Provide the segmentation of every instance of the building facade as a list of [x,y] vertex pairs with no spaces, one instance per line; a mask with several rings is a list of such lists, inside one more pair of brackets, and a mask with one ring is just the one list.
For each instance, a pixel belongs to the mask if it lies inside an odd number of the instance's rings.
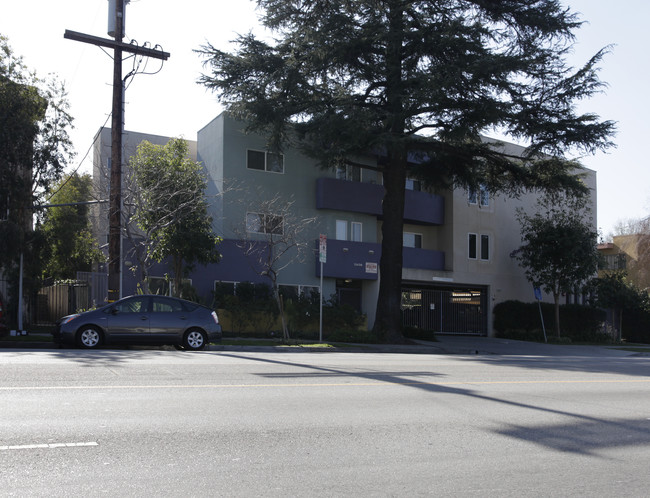
[[[196,159],[202,163],[208,179],[207,195],[215,232],[224,239],[219,248],[223,256],[220,263],[197,269],[190,277],[192,284],[206,301],[217,283],[270,282],[259,272],[259,264],[246,254],[242,240],[258,240],[263,246],[268,237],[289,232],[293,224],[309,221],[301,232],[302,241],[310,248],[302,258],[291,252],[278,262],[279,267],[286,265],[278,275],[280,287],[294,293],[318,291],[320,284],[319,240],[326,235],[326,262],[322,264],[324,298],[334,296],[365,314],[369,327],[373,325],[380,279],[382,178],[373,157],[357,157],[354,162],[368,167],[346,167],[335,170],[321,169],[315,161],[292,148],[278,154],[267,151],[264,137],[243,133],[244,126],[224,113],[197,132]],[[511,299],[534,300],[533,290],[517,263],[509,254],[520,245],[519,225],[516,216],[516,209],[533,210],[537,196],[528,194],[516,199],[489,195],[486,191],[470,192],[459,190],[434,193],[425,191],[416,179],[408,179],[405,203],[402,303],[404,324],[437,332],[492,335],[492,308],[496,303]],[[106,177],[106,162],[110,154],[110,130],[99,132],[95,153],[96,177]],[[134,148],[125,152],[125,158],[132,154],[141,139],[163,144],[167,139],[127,132],[126,143]],[[125,258],[123,296],[134,292],[135,281]],[[591,190],[594,214],[596,199],[596,173],[587,169],[585,181]],[[151,274],[162,278],[166,269],[161,266],[152,268]],[[522,152],[518,146],[505,145],[510,153]],[[103,161],[103,170],[96,165]]]

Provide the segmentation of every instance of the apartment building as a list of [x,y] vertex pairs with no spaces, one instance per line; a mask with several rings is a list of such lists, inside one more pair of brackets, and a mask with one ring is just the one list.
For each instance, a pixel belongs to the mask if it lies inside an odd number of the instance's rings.
[[[290,263],[278,275],[278,282],[285,291],[296,293],[318,291],[320,285],[319,238],[326,235],[326,261],[323,265],[323,297],[337,296],[340,301],[351,305],[367,316],[369,328],[373,325],[380,278],[381,235],[383,186],[381,174],[375,169],[377,159],[371,156],[355,158],[358,167],[342,167],[336,170],[321,169],[315,161],[294,149],[288,149],[279,154],[267,151],[265,137],[243,133],[243,124],[222,113],[197,132],[196,159],[202,163],[208,179],[207,195],[215,232],[224,239],[219,249],[223,256],[220,263],[195,270],[189,278],[201,296],[208,298],[217,283],[269,282],[259,271],[259,264],[246,254],[242,240],[258,239],[262,247],[268,235],[288,230],[290,223],[312,220],[300,234],[312,249],[299,261],[290,252],[282,263]],[[441,332],[491,335],[492,309],[496,303],[511,299],[534,300],[533,289],[515,260],[509,254],[520,245],[519,225],[516,219],[516,209],[534,210],[536,195],[528,194],[515,199],[504,196],[491,196],[484,190],[473,192],[463,191],[427,192],[416,179],[408,179],[405,205],[402,304],[404,324]],[[100,130],[95,151],[96,175],[105,176],[107,159],[110,155],[110,132]],[[125,142],[134,148],[124,153],[128,158],[141,139],[164,144],[165,138],[127,132]],[[136,283],[125,256],[123,296],[134,292]],[[596,201],[596,173],[587,169],[585,181],[592,191],[593,214]],[[267,210],[271,200],[275,206],[284,204],[290,214],[286,220]],[[163,278],[166,267],[158,266],[151,269],[151,274]],[[522,152],[520,147],[506,143],[509,153]]]

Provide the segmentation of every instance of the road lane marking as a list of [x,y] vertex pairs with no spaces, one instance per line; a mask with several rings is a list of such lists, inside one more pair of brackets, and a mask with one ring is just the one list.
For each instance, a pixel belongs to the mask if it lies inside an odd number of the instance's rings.
[[13,445],[0,445],[0,451],[18,450],[33,449],[51,449],[58,448],[81,447],[88,447],[97,446],[100,444],[97,442],[74,442],[72,443],[51,443],[35,444]]
[[513,385],[568,384],[603,384],[650,383],[650,379],[603,379],[601,380],[542,380],[520,381],[439,381],[435,382],[390,380],[367,382],[312,383],[244,384],[217,384],[139,385],[100,385],[94,386],[90,385],[80,386],[0,386],[0,391],[24,391],[47,390],[124,390],[131,389],[135,390],[152,389],[210,389],[276,387],[280,388],[288,387],[373,387],[391,385],[418,386],[444,386],[467,385]]

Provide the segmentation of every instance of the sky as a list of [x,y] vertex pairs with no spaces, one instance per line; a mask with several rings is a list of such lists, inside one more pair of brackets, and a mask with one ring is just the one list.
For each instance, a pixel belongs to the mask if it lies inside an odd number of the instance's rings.
[[[650,99],[648,95],[650,30],[650,3],[646,0],[618,0],[615,4],[605,0],[561,0],[587,22],[576,33],[576,42],[570,63],[576,67],[584,63],[601,48],[612,45],[611,51],[601,64],[600,78],[609,85],[603,93],[579,104],[579,111],[599,114],[601,119],[617,121],[616,148],[579,158],[583,165],[597,172],[598,182],[597,226],[605,239],[613,232],[618,222],[650,215],[650,167],[646,147],[650,139]],[[260,30],[255,2],[247,0],[131,0],[126,9],[126,43],[134,39],[139,44],[158,45],[171,56],[165,63],[151,58],[145,72],[156,74],[140,74],[130,81],[125,94],[125,130],[196,140],[197,132],[224,110],[213,94],[197,83],[201,73],[207,71],[199,54],[194,52],[207,42],[221,49],[233,49],[229,42],[238,35]],[[86,173],[91,172],[92,156],[89,152],[94,136],[102,126],[110,126],[109,116],[112,103],[112,50],[106,53],[96,46],[63,38],[66,29],[107,38],[108,0],[21,0],[3,2],[0,12],[0,34],[7,36],[14,53],[23,57],[27,66],[42,76],[52,73],[66,84],[75,129],[70,133],[77,155],[70,168]],[[122,66],[125,76],[132,68],[132,59]]]

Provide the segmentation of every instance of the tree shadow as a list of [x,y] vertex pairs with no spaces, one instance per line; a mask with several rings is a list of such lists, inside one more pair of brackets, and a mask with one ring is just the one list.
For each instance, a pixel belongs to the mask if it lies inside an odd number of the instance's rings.
[[520,402],[483,394],[470,388],[457,386],[461,384],[471,384],[471,382],[447,382],[443,380],[432,380],[446,375],[429,371],[394,371],[358,370],[353,372],[332,368],[268,358],[243,356],[223,353],[221,355],[262,363],[304,368],[306,372],[277,374],[261,373],[256,375],[266,378],[310,378],[351,377],[363,381],[402,385],[418,389],[431,394],[439,394],[468,397],[477,400],[535,412],[541,412],[550,416],[561,416],[568,419],[567,423],[542,425],[522,425],[510,424],[508,429],[494,429],[492,433],[533,443],[557,451],[593,456],[597,456],[597,450],[636,446],[650,446],[650,418],[642,419],[604,419],[583,414]]
[[497,363],[501,366],[523,369],[571,372],[582,373],[593,373],[616,374],[641,377],[650,377],[650,357],[633,356],[621,357],[570,356],[530,356],[516,355],[510,356],[502,355],[476,356],[461,356],[457,358],[467,361],[475,362],[479,361],[485,364],[492,364]]

